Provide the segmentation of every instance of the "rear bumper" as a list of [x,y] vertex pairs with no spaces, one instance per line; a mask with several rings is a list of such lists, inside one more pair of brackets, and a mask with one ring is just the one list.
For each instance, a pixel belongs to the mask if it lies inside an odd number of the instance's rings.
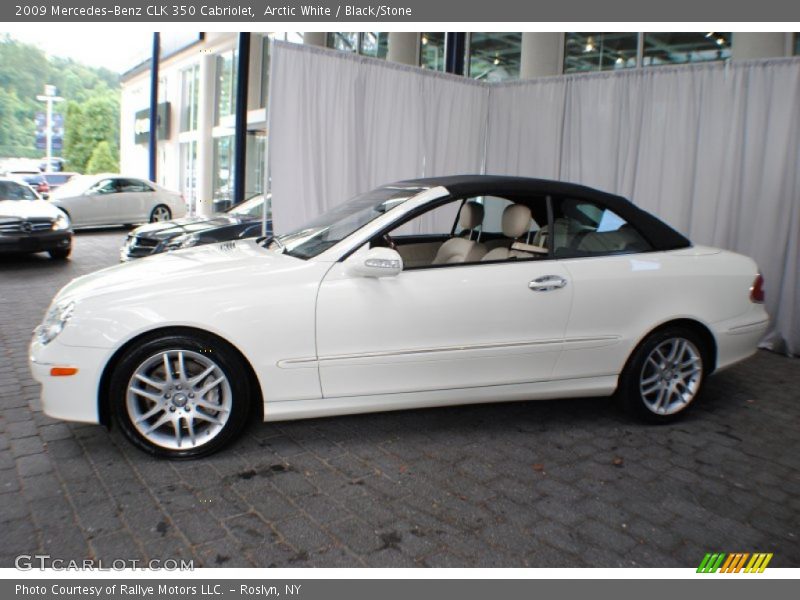
[[769,317],[761,304],[753,304],[751,310],[739,317],[716,324],[713,328],[717,343],[717,371],[725,369],[755,354],[758,348],[759,343],[763,338],[769,326]]
[[65,249],[70,247],[72,238],[72,231],[59,231],[25,234],[6,234],[0,235],[0,253],[33,253],[59,249]]

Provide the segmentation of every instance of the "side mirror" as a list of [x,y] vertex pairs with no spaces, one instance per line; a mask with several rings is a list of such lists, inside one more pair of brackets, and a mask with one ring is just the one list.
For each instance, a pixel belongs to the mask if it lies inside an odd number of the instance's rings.
[[353,256],[348,262],[348,271],[354,275],[364,277],[372,277],[377,278],[397,276],[403,269],[403,260],[399,253],[395,250],[384,247],[370,248],[366,253]]

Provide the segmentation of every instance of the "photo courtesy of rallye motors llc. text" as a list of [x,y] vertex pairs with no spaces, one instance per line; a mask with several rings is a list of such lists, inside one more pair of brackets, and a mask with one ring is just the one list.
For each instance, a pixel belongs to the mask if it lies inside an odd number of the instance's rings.
[[42,596],[49,593],[55,596],[83,596],[98,597],[117,594],[128,596],[148,597],[156,595],[203,596],[223,595],[227,592],[236,593],[242,596],[276,597],[282,594],[286,596],[300,596],[302,584],[288,584],[280,586],[262,584],[254,585],[243,584],[231,585],[210,584],[192,585],[161,584],[155,585],[129,584],[84,585],[57,584],[35,585],[15,584],[15,596]]

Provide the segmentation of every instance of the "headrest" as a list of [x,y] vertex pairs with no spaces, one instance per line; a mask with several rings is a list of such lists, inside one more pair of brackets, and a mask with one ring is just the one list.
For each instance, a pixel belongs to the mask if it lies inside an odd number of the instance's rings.
[[461,209],[459,219],[459,224],[462,230],[473,230],[482,224],[484,217],[484,206],[477,202],[471,201],[464,204]]
[[502,217],[502,228],[503,234],[507,237],[516,239],[527,233],[530,229],[530,225],[532,217],[530,210],[527,206],[520,204],[513,204],[505,208]]

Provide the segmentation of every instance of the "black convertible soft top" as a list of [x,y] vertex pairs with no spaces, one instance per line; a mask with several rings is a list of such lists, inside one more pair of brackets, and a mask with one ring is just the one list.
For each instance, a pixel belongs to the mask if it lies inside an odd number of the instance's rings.
[[656,217],[641,209],[625,198],[582,185],[551,180],[510,176],[478,175],[459,175],[457,176],[436,177],[402,181],[391,185],[399,185],[426,188],[441,186],[446,188],[454,198],[487,195],[494,195],[502,197],[512,197],[551,196],[555,198],[564,197],[588,200],[611,210],[638,230],[656,250],[669,250],[688,247],[692,244],[686,237]]

